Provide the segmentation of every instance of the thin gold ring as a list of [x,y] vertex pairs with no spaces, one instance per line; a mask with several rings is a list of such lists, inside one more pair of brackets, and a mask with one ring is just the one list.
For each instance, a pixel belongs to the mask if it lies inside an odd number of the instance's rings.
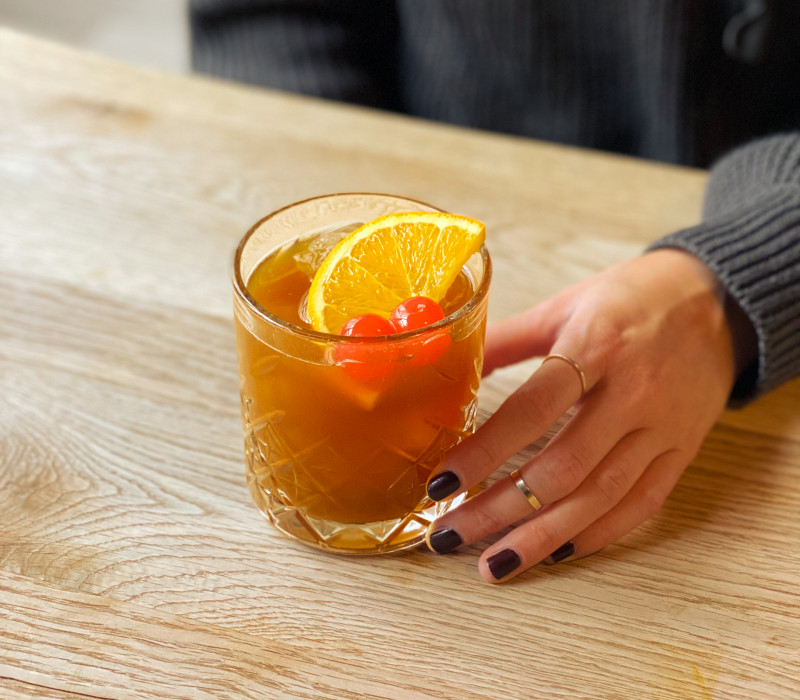
[[539,510],[543,507],[542,504],[529,488],[523,479],[518,470],[513,470],[509,475],[512,480],[523,495],[535,511]]
[[587,391],[587,384],[585,375],[579,364],[571,358],[565,355],[557,353],[551,353],[545,357],[541,364],[543,364],[549,360],[554,359],[559,359],[565,361],[577,371],[581,384],[582,389],[580,398],[584,397]]

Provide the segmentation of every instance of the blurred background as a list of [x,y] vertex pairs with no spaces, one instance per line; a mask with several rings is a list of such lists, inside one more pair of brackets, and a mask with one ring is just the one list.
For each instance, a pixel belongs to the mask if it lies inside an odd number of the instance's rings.
[[186,0],[0,0],[0,26],[16,29],[124,60],[171,72],[185,73],[190,70]]

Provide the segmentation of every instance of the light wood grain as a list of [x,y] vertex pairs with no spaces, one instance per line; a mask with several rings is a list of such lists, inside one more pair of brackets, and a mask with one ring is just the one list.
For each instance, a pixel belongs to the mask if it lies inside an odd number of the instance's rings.
[[[217,698],[222,697],[261,698],[267,696],[318,698],[353,696],[368,698],[434,698],[430,693],[410,691],[402,676],[388,671],[380,678],[360,668],[343,663],[336,653],[312,649],[301,651],[292,645],[274,641],[266,648],[258,638],[123,603],[107,598],[67,592],[3,573],[0,580],[5,616],[0,635],[7,650],[0,668],[0,676],[38,688],[101,697]],[[40,664],[44,645],[48,653],[46,667]]]
[[[785,698],[800,695],[800,565],[796,545],[800,538],[800,385],[794,382],[740,412],[725,414],[660,514],[590,560],[533,569],[509,585],[491,587],[477,579],[477,546],[444,558],[418,550],[384,558],[350,559],[315,552],[278,536],[251,506],[244,481],[228,272],[231,251],[244,230],[265,212],[307,196],[336,191],[387,191],[418,198],[486,220],[495,269],[490,315],[503,318],[601,268],[638,253],[653,237],[697,219],[705,173],[437,125],[282,94],[153,73],[0,31],[0,595],[0,695],[129,697],[472,698]],[[531,369],[530,365],[498,372],[481,387],[482,416],[494,410]]]

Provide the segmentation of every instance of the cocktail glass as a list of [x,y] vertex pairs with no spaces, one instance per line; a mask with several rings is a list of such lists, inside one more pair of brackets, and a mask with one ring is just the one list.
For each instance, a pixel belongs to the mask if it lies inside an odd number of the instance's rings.
[[431,521],[462,501],[464,496],[441,503],[432,502],[425,493],[428,476],[452,447],[474,430],[492,262],[485,247],[469,259],[462,272],[470,287],[467,302],[439,323],[419,330],[378,338],[354,338],[316,332],[271,313],[255,300],[251,283],[257,270],[263,278],[265,261],[291,246],[317,257],[339,237],[382,214],[409,211],[438,211],[427,204],[395,196],[374,194],[338,194],[305,200],[274,212],[256,223],[244,236],[235,253],[233,276],[235,321],[238,351],[247,479],[254,502],[274,526],[289,537],[325,550],[350,554],[387,553],[420,544]]

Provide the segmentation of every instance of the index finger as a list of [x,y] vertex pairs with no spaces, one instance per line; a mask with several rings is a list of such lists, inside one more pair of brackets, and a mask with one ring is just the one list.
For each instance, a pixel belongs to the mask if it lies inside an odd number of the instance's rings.
[[576,370],[567,361],[549,361],[542,364],[497,410],[477,431],[454,448],[433,472],[428,482],[427,491],[430,498],[437,501],[465,491],[480,482],[520,450],[540,437],[560,416],[583,396],[584,384]]
[[556,296],[541,302],[518,315],[507,318],[494,323],[487,328],[484,353],[483,376],[487,376],[496,369],[531,358],[545,355],[553,346],[566,320],[564,307],[575,290],[569,290]]

